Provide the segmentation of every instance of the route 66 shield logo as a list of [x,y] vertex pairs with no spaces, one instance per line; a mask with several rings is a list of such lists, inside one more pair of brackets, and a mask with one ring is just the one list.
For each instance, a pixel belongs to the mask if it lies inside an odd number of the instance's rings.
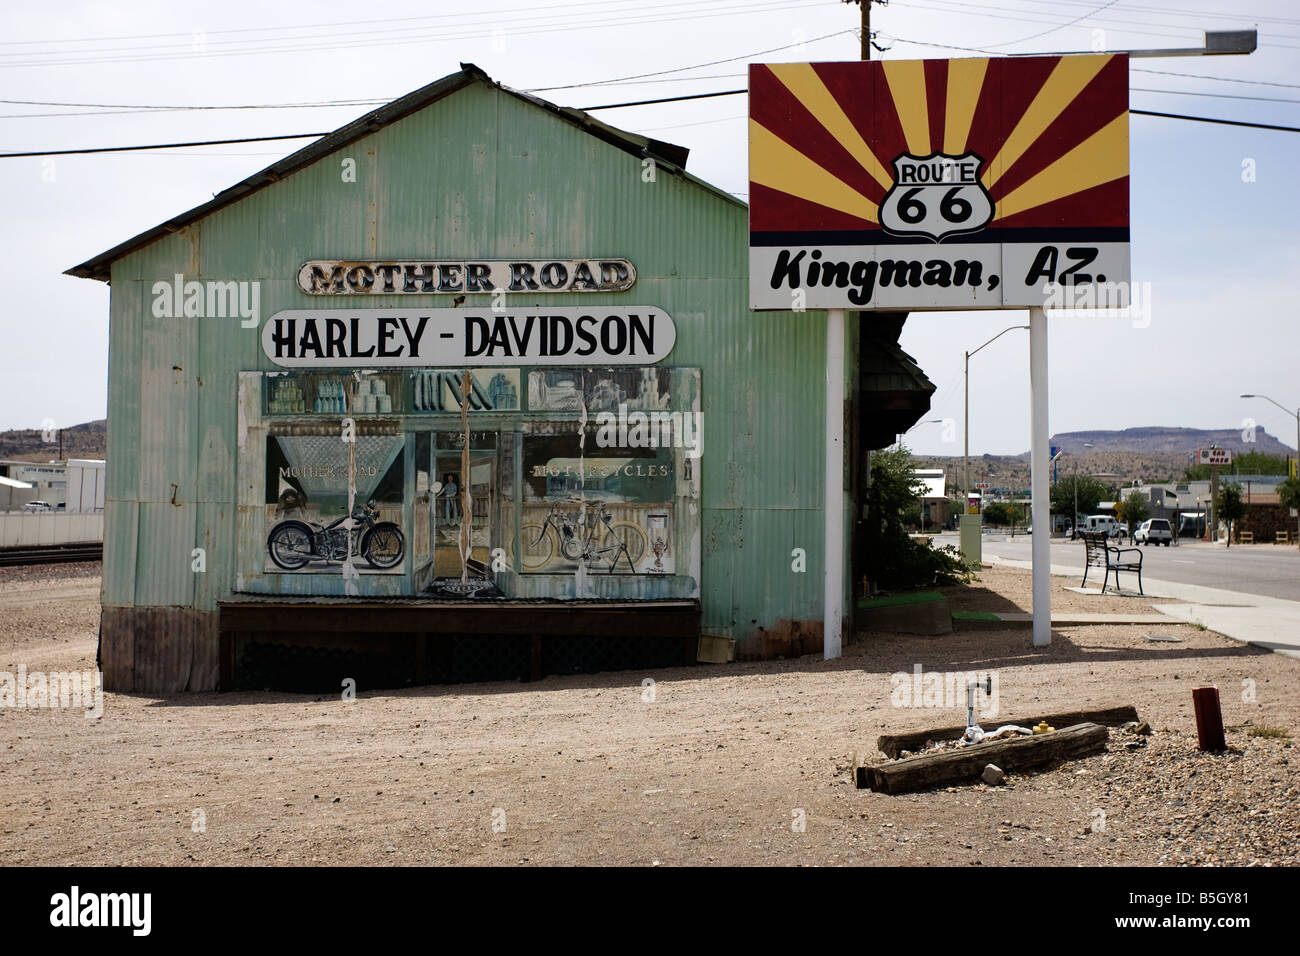
[[893,183],[882,200],[879,209],[879,223],[886,232],[897,235],[923,235],[938,241],[949,235],[969,233],[983,229],[993,219],[994,203],[980,180],[980,169],[985,161],[972,151],[959,155],[933,153],[922,158],[904,152],[892,161],[895,174]]

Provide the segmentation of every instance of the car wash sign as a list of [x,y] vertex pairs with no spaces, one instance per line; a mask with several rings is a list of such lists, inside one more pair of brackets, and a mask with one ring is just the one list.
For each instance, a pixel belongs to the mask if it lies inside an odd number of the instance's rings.
[[647,306],[589,308],[533,306],[525,309],[494,311],[490,309],[427,309],[287,310],[271,315],[261,331],[263,350],[271,361],[281,367],[436,367],[547,365],[649,365],[665,359],[675,344],[675,324],[663,309]]
[[1232,452],[1228,449],[1214,447],[1198,449],[1197,454],[1197,463],[1201,465],[1228,466],[1232,464]]
[[946,60],[750,65],[750,303],[753,310],[877,309],[1100,308],[1129,305],[1129,174],[1127,57],[1123,54]]

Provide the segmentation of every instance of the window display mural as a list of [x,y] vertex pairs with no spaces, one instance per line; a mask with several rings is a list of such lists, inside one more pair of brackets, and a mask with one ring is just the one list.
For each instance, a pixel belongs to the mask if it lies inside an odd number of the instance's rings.
[[692,368],[547,367],[471,369],[466,407],[465,369],[347,370],[242,373],[241,409],[250,438],[239,454],[242,520],[238,590],[253,593],[549,599],[639,599],[699,596],[699,547],[700,372]]
[[[401,526],[404,509],[404,436],[356,435],[354,442],[341,441],[337,430],[322,434],[271,435],[266,438],[266,527],[265,571],[287,573],[340,573],[351,553],[351,566],[363,573],[404,574],[408,543]],[[354,472],[353,507],[349,517],[349,475]]]
[[[419,413],[459,412],[463,393],[464,370],[420,370],[412,374],[413,411]],[[520,407],[520,369],[483,369],[471,371],[470,411],[517,411]]]
[[674,558],[670,544],[674,504],[674,460],[672,447],[613,449],[596,449],[595,427],[587,427],[581,448],[577,429],[535,425],[532,433],[523,435],[523,510],[521,570],[525,573],[572,573],[582,564],[590,572],[614,574],[673,574]]
[[267,377],[264,413],[270,415],[296,415],[313,414],[342,415],[393,414],[405,411],[404,378],[402,372],[360,372],[350,373],[334,371],[326,373],[305,372],[283,373],[269,373]]
[[431,499],[432,510],[429,517],[434,545],[434,577],[439,578],[461,577],[460,538],[464,493],[468,488],[470,499],[470,535],[467,559],[480,574],[491,565],[491,551],[498,546],[501,535],[500,508],[500,468],[497,433],[493,431],[471,431],[470,438],[468,473],[464,469],[465,432],[438,432],[435,437],[432,474],[441,487]]
[[601,411],[617,411],[622,404],[643,411],[666,410],[670,403],[670,377],[673,369],[658,367],[645,367],[630,369],[595,369],[565,368],[532,370],[529,375],[529,408],[533,411],[578,411],[585,406],[589,414]]

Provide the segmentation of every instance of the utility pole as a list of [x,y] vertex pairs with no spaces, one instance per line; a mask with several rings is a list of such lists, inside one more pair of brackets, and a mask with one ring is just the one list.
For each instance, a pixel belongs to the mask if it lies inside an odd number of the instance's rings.
[[860,8],[860,60],[865,61],[870,60],[871,43],[870,20],[870,7],[873,0],[842,0],[846,3],[857,3]]
[[860,60],[865,61],[870,60],[871,43],[870,24],[870,9],[872,0],[859,0],[861,19],[860,52]]
[[964,448],[963,463],[963,515],[969,511],[969,374],[969,352],[965,352],[964,359],[964,371],[963,375],[964,387],[964,410],[963,433]]

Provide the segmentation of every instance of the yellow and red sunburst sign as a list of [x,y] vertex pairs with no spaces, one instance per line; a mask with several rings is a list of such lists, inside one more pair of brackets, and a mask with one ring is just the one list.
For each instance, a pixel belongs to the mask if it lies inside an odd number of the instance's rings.
[[752,309],[980,309],[1036,306],[1097,308],[1127,306],[1129,279],[1129,172],[1127,55],[1119,54],[944,60],[750,65],[750,303]]

